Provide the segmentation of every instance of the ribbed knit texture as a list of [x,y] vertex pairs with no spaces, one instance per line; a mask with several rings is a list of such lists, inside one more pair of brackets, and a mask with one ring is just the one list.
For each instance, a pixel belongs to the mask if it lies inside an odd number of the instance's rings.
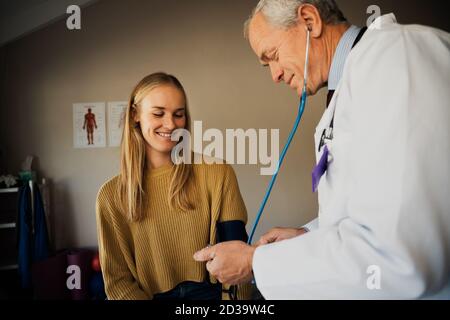
[[[138,222],[129,222],[118,203],[118,177],[111,179],[102,186],[97,196],[96,211],[101,266],[105,283],[105,288],[108,299],[151,299],[154,294],[169,291],[182,281],[204,281],[208,279],[215,284],[215,279],[211,277],[206,269],[206,263],[195,262],[192,254],[210,244],[216,244],[216,222],[236,220],[247,222],[247,212],[240,192],[235,174],[231,166],[216,164],[193,164],[193,182],[188,190],[194,209],[185,212],[171,209],[168,200],[169,187],[173,165],[166,166],[146,173],[145,185],[146,197],[144,218]],[[238,295],[239,299],[251,299],[251,285],[239,286]]]

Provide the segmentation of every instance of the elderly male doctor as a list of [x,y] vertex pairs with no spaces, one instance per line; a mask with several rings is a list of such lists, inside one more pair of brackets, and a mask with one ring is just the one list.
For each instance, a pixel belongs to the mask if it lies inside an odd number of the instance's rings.
[[266,299],[418,299],[423,298],[450,299],[450,34],[439,30],[416,25],[406,26],[397,23],[393,14],[382,16],[366,30],[349,25],[333,0],[261,0],[248,24],[248,38],[251,46],[263,65],[268,66],[276,83],[285,82],[300,94],[302,90],[307,30],[311,31],[309,74],[307,91],[311,96],[326,85],[329,90],[329,104],[315,132],[317,162],[325,156],[327,165],[318,185],[319,201],[319,217],[305,228],[294,229],[282,228],[273,229],[261,238],[257,247],[249,246],[242,242],[223,243],[197,252],[194,259],[207,262],[208,270],[223,283],[240,283],[248,281],[254,276],[258,288]]

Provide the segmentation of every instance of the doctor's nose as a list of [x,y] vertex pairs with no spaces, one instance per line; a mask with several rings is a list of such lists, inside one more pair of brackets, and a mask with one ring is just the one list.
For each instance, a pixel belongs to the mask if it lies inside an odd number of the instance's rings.
[[272,80],[276,83],[280,83],[283,79],[284,72],[283,71],[276,63],[272,62],[268,64],[269,65],[272,77]]

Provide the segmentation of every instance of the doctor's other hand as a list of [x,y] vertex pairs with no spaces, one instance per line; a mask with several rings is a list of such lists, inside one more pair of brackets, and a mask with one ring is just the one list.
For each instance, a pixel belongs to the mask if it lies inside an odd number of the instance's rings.
[[271,243],[289,239],[296,237],[308,232],[307,229],[303,228],[286,228],[278,227],[272,229],[266,233],[262,236],[261,237],[257,243],[257,246],[263,245]]
[[206,267],[212,276],[222,283],[233,285],[250,282],[252,278],[252,262],[255,248],[240,241],[230,241],[217,244],[213,246],[202,249],[194,254],[194,258],[196,261],[203,262],[207,261]]

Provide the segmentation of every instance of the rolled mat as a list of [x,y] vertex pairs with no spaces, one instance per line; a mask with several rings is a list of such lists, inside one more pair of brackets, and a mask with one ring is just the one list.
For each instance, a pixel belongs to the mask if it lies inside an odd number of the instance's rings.
[[[72,250],[67,253],[67,270],[72,270],[72,276],[74,277],[78,274],[78,270],[80,271],[79,273],[80,279],[71,278],[71,274],[69,272],[67,282],[70,282],[72,284],[79,280],[80,287],[70,288],[69,289],[72,300],[84,300],[89,299],[89,282],[92,272],[91,263],[93,256],[94,252],[92,250],[84,249],[78,250]],[[72,267],[76,265],[79,269]]]
[[67,300],[71,298],[68,290],[66,286],[66,282],[67,276],[66,272],[67,262],[67,251],[62,251],[53,256],[41,261],[33,263],[32,268],[33,295],[35,299],[42,300]]

